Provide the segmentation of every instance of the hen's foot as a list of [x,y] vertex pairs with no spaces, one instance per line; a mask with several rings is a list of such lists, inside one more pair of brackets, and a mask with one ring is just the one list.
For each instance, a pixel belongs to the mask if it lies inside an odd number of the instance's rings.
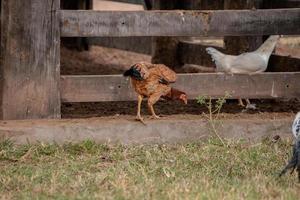
[[141,116],[136,116],[136,120],[141,122],[142,124],[146,125],[145,121],[144,120]]
[[256,110],[257,108],[256,109],[256,104],[247,104],[246,107],[246,109],[251,110]]
[[245,105],[241,99],[239,99],[239,101],[238,105],[242,107],[245,107]]
[[243,108],[245,108],[245,105],[243,104],[238,103],[240,104],[237,105]]
[[152,119],[160,119],[161,117],[157,115],[153,115],[149,118]]

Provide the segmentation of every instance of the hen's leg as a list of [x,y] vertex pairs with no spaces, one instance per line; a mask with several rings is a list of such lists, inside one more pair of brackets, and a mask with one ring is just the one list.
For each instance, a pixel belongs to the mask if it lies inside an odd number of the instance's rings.
[[251,104],[249,99],[246,99],[246,103],[249,104]]
[[152,119],[158,119],[161,117],[157,115],[156,115],[152,104],[151,106],[149,106],[150,111],[152,115],[151,118]]
[[136,119],[142,122],[143,123],[145,123],[142,117],[141,116],[140,111],[141,113],[141,105],[142,103],[143,97],[144,96],[140,95],[138,97],[138,107]]
[[238,105],[244,107],[245,107],[245,106],[241,98],[239,98],[238,101],[239,101]]
[[255,110],[256,108],[256,104],[251,104],[249,99],[246,99],[246,104],[247,102],[246,109],[251,109]]
[[148,102],[148,107],[152,115],[151,119],[152,118],[154,119],[158,119],[160,118],[157,114],[156,116],[153,106],[158,100],[159,100],[160,96],[159,94],[153,94],[153,95],[149,97]]

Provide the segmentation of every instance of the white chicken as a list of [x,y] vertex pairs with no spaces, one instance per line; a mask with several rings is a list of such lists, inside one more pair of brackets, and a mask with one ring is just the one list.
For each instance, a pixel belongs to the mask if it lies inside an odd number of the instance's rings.
[[285,175],[284,174],[288,171],[286,170],[292,169],[292,172],[296,169],[298,173],[298,179],[300,183],[300,112],[298,112],[298,113],[296,116],[292,126],[292,132],[295,139],[296,140],[293,149],[293,154],[291,159],[284,169],[281,172],[279,176]]
[[[222,72],[232,74],[250,74],[264,72],[267,68],[270,56],[272,53],[280,36],[276,35],[271,36],[255,51],[241,54],[237,56],[231,55],[227,55],[221,52],[214,48],[210,47],[206,48],[207,53],[211,55],[212,59],[216,66],[216,72]],[[249,100],[246,99],[247,104],[247,108],[254,108],[255,110],[255,105],[251,105]],[[243,99],[239,99],[239,104],[244,107],[242,100]]]

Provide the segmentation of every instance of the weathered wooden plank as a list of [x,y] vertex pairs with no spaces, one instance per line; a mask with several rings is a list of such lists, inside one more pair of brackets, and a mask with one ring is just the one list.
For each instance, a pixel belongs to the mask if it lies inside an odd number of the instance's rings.
[[125,3],[136,4],[140,5],[144,5],[144,0],[109,0],[111,1]]
[[261,8],[263,4],[263,0],[246,0],[248,1],[242,0],[224,0],[224,9],[235,10],[249,9],[254,8],[252,9],[257,9]]
[[[68,10],[93,10],[93,0],[61,0],[61,9]],[[89,38],[76,37],[78,38],[63,38],[65,37],[61,38],[61,43],[62,45],[71,49],[75,49],[81,51],[85,50],[89,50],[88,39]]]
[[[290,73],[265,73],[250,75],[228,75],[220,73],[190,74],[180,74],[178,80],[174,86],[175,87],[184,91],[188,94],[189,98],[193,99],[200,95],[206,95],[214,97],[224,96],[225,92],[231,93],[232,98],[239,98],[237,97],[249,98],[300,98],[300,86],[299,82],[300,78],[300,72],[296,73]],[[129,80],[119,75],[97,75],[93,76],[61,76],[61,93],[63,102],[86,102],[109,101],[119,101],[136,100],[136,95],[132,88]]]
[[212,0],[214,1],[210,0],[195,0],[191,1],[192,3],[192,8],[196,10],[196,9],[199,10],[223,10],[224,8],[224,0]]
[[89,45],[97,45],[112,48],[120,49],[150,55],[152,52],[152,37],[100,37],[94,38],[88,38],[88,41]]
[[[224,40],[225,48],[228,54],[237,55],[241,54],[241,53],[253,51],[255,50],[263,44],[264,40],[263,35],[258,35],[260,36],[244,36],[240,37],[234,36],[230,36],[224,37]],[[262,8],[263,0],[246,0],[248,1],[242,0],[224,0],[224,9],[231,9],[229,10],[235,9],[239,10],[244,9],[260,9]]]
[[267,71],[272,72],[299,72],[300,70],[300,59],[290,56],[285,56],[273,54],[274,55],[271,55],[268,66]]
[[61,10],[61,35],[67,37],[74,37],[78,36],[89,37],[106,36],[104,37],[133,36],[205,36],[209,35],[214,36],[243,35],[264,35],[283,34],[287,35],[300,33],[300,9],[296,9],[242,10],[201,11],[83,11]]
[[1,23],[1,56],[2,60],[1,75],[2,81],[1,88],[2,92],[1,107],[1,119],[19,119],[42,118],[60,118],[60,94],[59,90],[60,76],[60,43],[59,16],[60,0],[28,0],[24,1],[14,0],[2,0]]
[[212,45],[208,45],[196,44],[192,42],[189,42],[181,41],[178,46],[178,56],[181,63],[190,64],[195,64],[208,67],[215,67],[214,61],[213,63],[211,57],[206,51],[206,48],[209,47],[213,47],[221,51],[221,52],[225,52],[224,48],[222,47],[217,47]]
[[154,0],[109,0],[112,1],[116,2],[125,3],[134,4],[141,5],[143,6],[145,10],[151,10],[152,8],[152,3],[153,5],[152,1]]
[[[178,52],[178,47],[180,40],[178,37],[154,37],[152,47],[152,63],[161,63],[171,67],[173,70],[182,66],[182,62],[180,62],[180,55]],[[186,0],[174,0],[170,1],[160,0],[154,0],[153,3],[153,9],[156,10],[212,10],[223,9],[224,0],[217,0],[213,1],[209,0],[192,0],[194,1]]]
[[61,9],[72,10],[78,10],[76,9],[83,10],[92,10],[93,8],[93,0],[61,0],[60,6],[61,4]]
[[263,1],[263,7],[266,8],[273,8],[271,9],[278,8],[300,8],[300,0],[270,0],[272,1],[268,0],[264,0],[266,1]]

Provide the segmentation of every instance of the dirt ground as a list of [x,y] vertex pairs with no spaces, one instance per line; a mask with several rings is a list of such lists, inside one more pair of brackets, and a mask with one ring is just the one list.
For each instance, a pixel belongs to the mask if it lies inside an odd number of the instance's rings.
[[[110,116],[136,116],[137,104],[136,102],[98,102],[96,103],[64,103],[62,107],[62,118],[82,118]],[[258,114],[269,118],[290,116],[291,114],[300,110],[300,102],[295,100],[287,101],[265,100],[255,100],[252,102],[257,104],[257,110],[252,110],[246,111],[238,105],[236,100],[228,100],[221,112],[225,114],[230,114],[232,118],[238,117],[238,118],[245,114],[252,114],[250,115]],[[183,105],[177,102],[173,102],[159,101],[155,106],[156,113],[159,114],[163,117],[168,117],[171,115],[200,115],[204,113],[208,113],[206,107],[197,104],[196,101],[189,101],[188,105]],[[142,115],[149,115],[145,101],[142,107]]]

